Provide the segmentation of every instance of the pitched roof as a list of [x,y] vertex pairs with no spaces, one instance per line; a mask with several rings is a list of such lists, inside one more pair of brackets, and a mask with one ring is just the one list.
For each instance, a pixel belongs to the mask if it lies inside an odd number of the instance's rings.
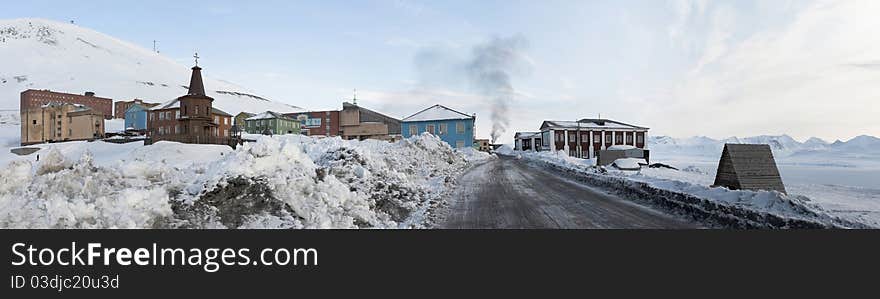
[[475,116],[468,115],[449,108],[438,104],[433,106],[432,106],[401,120],[407,122],[422,121],[441,120],[456,119],[473,119]]
[[213,107],[212,108],[212,114],[223,116],[231,116],[229,117],[233,116],[217,108]]
[[270,111],[267,111],[251,117],[250,117],[244,120],[252,120],[271,119],[279,119],[294,120],[293,118],[287,117],[279,113]]
[[516,132],[514,138],[530,138],[539,137],[541,133],[542,132]]
[[713,186],[723,186],[734,190],[738,189],[751,190],[773,190],[786,193],[784,185],[779,172],[770,146],[766,144],[725,144],[720,161],[715,181]]
[[167,109],[180,108],[179,99],[179,98],[172,100],[158,105],[151,108],[148,110],[158,110]]
[[195,65],[192,69],[192,73],[190,82],[189,86],[189,90],[188,95],[196,95],[205,96],[205,90],[201,74],[201,68]]
[[612,120],[604,119],[582,119],[578,121],[554,121],[548,120],[543,122],[540,129],[549,128],[553,128],[574,129],[578,128],[583,129],[642,129],[646,130],[650,128],[632,125]]

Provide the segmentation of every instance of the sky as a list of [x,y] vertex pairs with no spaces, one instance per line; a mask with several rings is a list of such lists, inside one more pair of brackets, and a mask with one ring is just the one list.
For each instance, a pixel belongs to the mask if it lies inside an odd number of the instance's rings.
[[[156,39],[160,53],[189,66],[197,50],[205,75],[239,84],[262,96],[313,110],[340,109],[342,100],[350,100],[356,88],[359,105],[402,118],[437,103],[460,111],[477,115],[477,138],[488,138],[494,123],[506,120],[499,142],[510,142],[516,131],[537,131],[543,121],[602,117],[651,128],[650,135],[727,137],[788,134],[802,141],[813,136],[829,141],[846,140],[862,134],[880,136],[880,1],[711,1],[689,0],[655,1],[419,1],[389,0],[361,1],[57,1],[34,0],[5,3],[0,18],[36,17],[75,23],[150,49]],[[486,79],[503,79],[504,91],[500,90]]]

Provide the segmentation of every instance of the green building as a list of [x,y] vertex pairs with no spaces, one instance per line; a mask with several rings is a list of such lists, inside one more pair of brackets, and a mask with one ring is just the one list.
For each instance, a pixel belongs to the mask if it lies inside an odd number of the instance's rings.
[[245,132],[252,134],[300,134],[300,121],[297,120],[272,111],[268,111],[245,119]]
[[246,124],[245,120],[248,118],[255,116],[255,114],[246,112],[241,112],[234,117],[234,125],[238,126],[240,128],[245,128]]

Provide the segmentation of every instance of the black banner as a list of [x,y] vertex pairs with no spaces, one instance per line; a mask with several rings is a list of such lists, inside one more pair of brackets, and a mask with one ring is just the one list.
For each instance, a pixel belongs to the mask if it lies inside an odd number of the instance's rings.
[[[702,287],[747,289],[762,286],[810,286],[809,281],[829,285],[831,277],[855,286],[876,280],[874,275],[860,273],[860,268],[876,272],[880,263],[880,231],[695,231],[471,230],[432,230],[422,231],[376,230],[346,231],[338,230],[302,231],[238,230],[195,231],[181,230],[2,230],[4,294],[44,297],[54,295],[97,298],[133,295],[160,296],[252,296],[266,293],[325,296],[383,294],[395,297],[411,297],[467,289],[479,289],[493,294],[514,293],[527,289],[549,292],[565,291],[586,292],[603,289],[623,293],[648,290],[644,286],[661,287],[649,291],[656,292]],[[166,251],[164,266],[160,255]]]

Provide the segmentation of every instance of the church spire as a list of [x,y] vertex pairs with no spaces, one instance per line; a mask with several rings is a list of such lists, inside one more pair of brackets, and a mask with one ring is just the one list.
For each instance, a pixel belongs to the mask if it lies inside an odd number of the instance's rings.
[[205,96],[205,91],[203,82],[201,74],[201,69],[198,65],[198,61],[199,57],[197,52],[194,56],[196,65],[192,69],[192,74],[189,86],[189,95],[198,95]]

